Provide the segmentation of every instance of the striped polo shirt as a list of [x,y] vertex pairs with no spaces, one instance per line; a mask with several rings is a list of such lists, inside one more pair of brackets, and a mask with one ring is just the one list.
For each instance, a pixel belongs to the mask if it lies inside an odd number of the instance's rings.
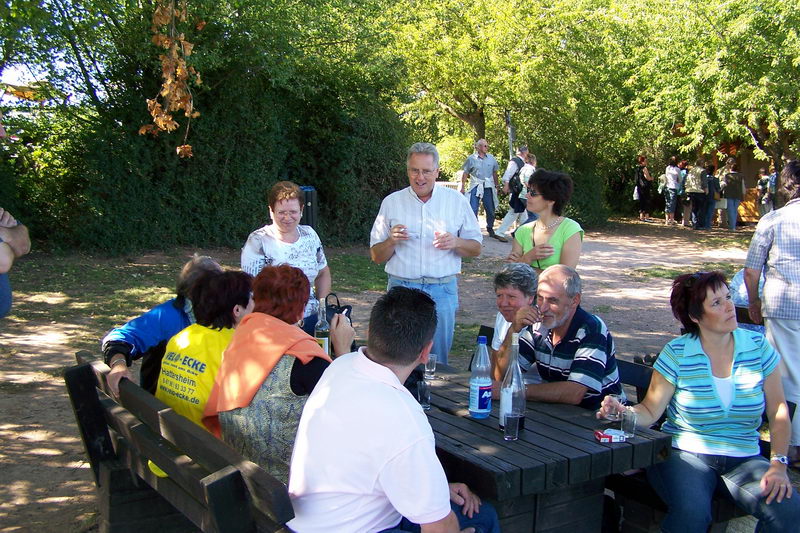
[[702,347],[699,337],[684,335],[668,343],[653,366],[676,390],[667,408],[667,419],[661,431],[673,435],[673,447],[690,452],[738,457],[746,457],[759,454],[758,431],[765,406],[763,387],[765,378],[777,367],[780,357],[761,333],[737,328],[733,333],[734,339],[734,358],[732,370],[734,385],[734,396],[730,406],[726,409],[722,404],[713,381],[710,362]]
[[551,331],[540,323],[524,328],[519,336],[519,363],[523,372],[527,372],[534,363],[544,382],[554,382],[571,381],[579,383],[587,387],[587,391],[579,406],[589,409],[597,409],[606,394],[623,394],[619,379],[615,355],[615,347],[613,339],[605,324],[600,318],[585,311],[578,306],[565,336],[557,345],[553,347]]

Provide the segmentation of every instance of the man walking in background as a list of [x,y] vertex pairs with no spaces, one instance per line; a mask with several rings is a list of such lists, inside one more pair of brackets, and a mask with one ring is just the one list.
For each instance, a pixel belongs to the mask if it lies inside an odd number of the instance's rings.
[[[497,189],[499,185],[497,178],[499,166],[494,156],[488,153],[488,142],[484,139],[480,139],[475,144],[475,152],[467,158],[463,166],[462,187],[468,193],[470,206],[476,218],[480,203],[482,199],[487,221],[487,232],[489,236],[503,242],[508,242],[506,238],[496,234],[493,229],[495,209],[497,205]],[[463,186],[469,177],[469,187]]]

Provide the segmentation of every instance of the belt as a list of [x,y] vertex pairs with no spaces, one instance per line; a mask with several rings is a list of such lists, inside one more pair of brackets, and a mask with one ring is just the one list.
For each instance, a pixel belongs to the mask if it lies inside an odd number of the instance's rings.
[[443,284],[448,283],[457,279],[456,275],[447,276],[443,277],[422,277],[413,279],[400,277],[401,276],[390,275],[390,277],[403,282],[421,284]]

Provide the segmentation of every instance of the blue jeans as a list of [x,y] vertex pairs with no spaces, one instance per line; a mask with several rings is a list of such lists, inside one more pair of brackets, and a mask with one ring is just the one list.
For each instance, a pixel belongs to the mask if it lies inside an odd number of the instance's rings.
[[2,318],[10,312],[12,301],[12,293],[8,275],[9,274],[5,273],[0,275],[0,318]]
[[729,227],[730,230],[735,230],[737,221],[738,213],[738,207],[741,202],[741,199],[727,198],[727,212]]
[[[493,232],[494,216],[495,210],[493,190],[492,188],[483,188],[483,204],[486,215],[487,229],[490,234]],[[477,195],[478,185],[470,191],[470,205],[477,218],[479,206],[481,200]]]
[[785,498],[781,503],[774,501],[768,506],[761,495],[760,480],[769,467],[769,462],[760,455],[748,457],[733,457],[699,454],[673,449],[667,461],[652,466],[647,469],[647,477],[652,486],[669,508],[661,527],[662,531],[668,533],[705,533],[711,521],[711,502],[715,491],[719,490],[733,500],[736,505],[759,520],[759,531],[763,533],[794,531],[800,522],[800,496],[795,490],[790,499]]
[[432,353],[437,354],[437,363],[448,364],[448,355],[452,344],[455,325],[455,317],[458,306],[458,287],[456,278],[447,283],[437,284],[425,284],[408,282],[389,276],[387,290],[397,286],[419,289],[428,294],[434,301],[436,305],[437,325],[434,335]]
[[664,188],[665,204],[665,213],[667,214],[674,213],[676,207],[677,201],[677,190],[669,188]]
[[706,200],[705,210],[703,220],[702,229],[711,229],[711,225],[715,209],[716,199],[715,201],[713,192],[707,195]]
[[[499,520],[496,511],[492,505],[486,502],[482,502],[478,513],[473,514],[473,518],[469,518],[461,512],[461,507],[451,502],[451,508],[458,519],[459,529],[462,530],[468,527],[473,527],[477,533],[500,533]],[[399,524],[392,528],[385,530],[379,533],[395,533],[408,532],[419,533],[421,530],[420,525],[413,523],[404,517]]]

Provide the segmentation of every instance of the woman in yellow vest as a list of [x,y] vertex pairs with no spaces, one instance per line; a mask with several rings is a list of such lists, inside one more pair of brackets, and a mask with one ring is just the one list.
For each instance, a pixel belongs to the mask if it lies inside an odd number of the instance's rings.
[[219,368],[223,353],[232,338],[234,329],[241,320],[253,310],[254,304],[252,296],[252,276],[241,271],[209,272],[196,283],[191,296],[196,322],[182,330],[170,339],[167,345],[157,385],[156,397],[171,407],[176,412],[188,418],[202,427],[202,416]]

